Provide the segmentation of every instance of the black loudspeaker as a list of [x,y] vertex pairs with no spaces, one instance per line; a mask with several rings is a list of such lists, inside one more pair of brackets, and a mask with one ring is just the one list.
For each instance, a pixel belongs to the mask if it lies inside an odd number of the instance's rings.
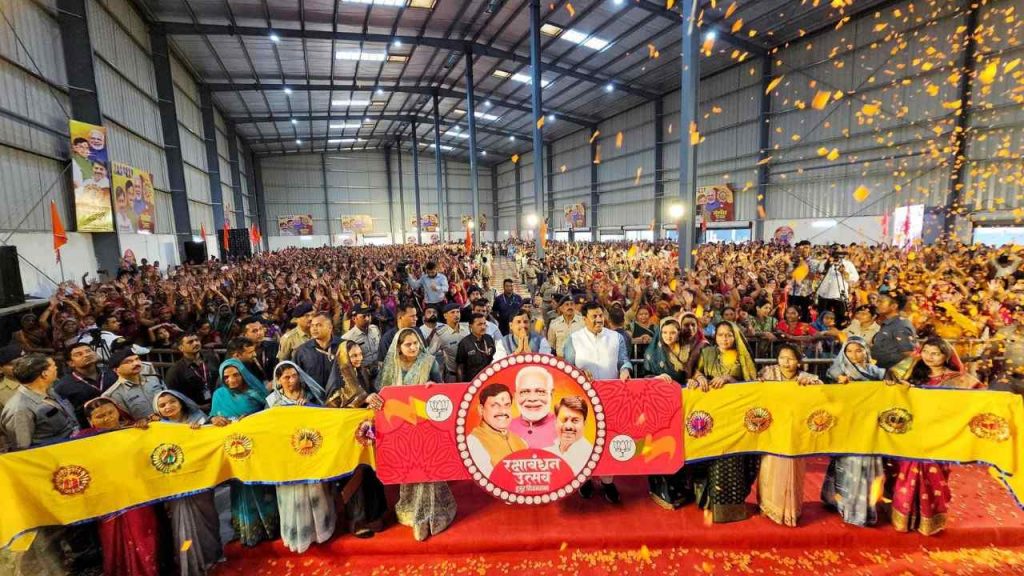
[[188,264],[203,264],[207,259],[207,245],[203,242],[199,242],[185,241],[184,246],[186,259]]
[[[247,229],[228,229],[228,249],[223,251],[225,258],[240,259],[249,259],[252,255],[252,248],[250,243],[249,232]],[[218,231],[218,237],[223,245],[223,229]],[[222,244],[221,248],[224,248]]]
[[16,246],[0,246],[0,307],[6,307],[23,304],[25,300],[18,259]]

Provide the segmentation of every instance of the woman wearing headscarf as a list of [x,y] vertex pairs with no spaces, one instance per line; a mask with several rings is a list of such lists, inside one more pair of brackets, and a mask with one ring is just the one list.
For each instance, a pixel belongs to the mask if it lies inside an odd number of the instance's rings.
[[[701,350],[706,344],[696,316],[692,314],[686,314],[679,320],[668,318],[662,320],[653,340],[647,347],[644,364],[647,373],[651,376],[685,385],[692,376]],[[688,470],[684,467],[672,475],[653,475],[648,477],[650,496],[660,507],[667,509],[677,509],[692,501],[694,492],[692,482]]]
[[[328,381],[328,398],[325,405],[332,408],[366,408],[381,409],[383,401],[374,388],[367,368],[363,363],[363,354],[359,345],[352,341],[343,340],[335,357],[335,366]],[[384,528],[384,516],[387,511],[387,503],[383,485],[371,467],[361,464],[348,479],[340,484],[348,530],[354,535],[361,538],[369,538]]]
[[[202,575],[223,557],[223,549],[220,537],[218,516],[214,501],[214,490],[207,490],[199,493],[169,501],[165,505],[170,517],[174,543],[181,576]],[[193,430],[207,424],[223,426],[228,424],[228,419],[218,416],[210,418],[190,399],[175,390],[162,390],[153,399],[153,411],[163,422],[189,425]]]
[[[159,525],[155,506],[141,506],[98,520],[97,525],[103,558],[103,574],[110,576],[157,576],[159,572]],[[73,434],[73,438],[85,437],[120,429],[132,425],[131,417],[112,400],[104,397],[97,397],[86,402],[82,408],[90,427]]]
[[[800,458],[789,458],[770,455],[766,455],[761,458],[760,469],[758,475],[758,499],[761,512],[779,525],[796,526],[802,510],[805,461]],[[781,343],[777,349],[777,363],[763,368],[759,374],[760,381],[795,381],[801,385],[811,385],[823,383],[817,376],[801,370],[802,356],[798,348],[790,343]]]
[[[282,541],[289,550],[298,553],[304,553],[313,542],[324,543],[333,535],[336,523],[336,515],[332,493],[327,483],[303,483],[278,486],[276,490]],[[277,365],[274,371],[274,390],[266,397],[269,408],[295,406],[323,406],[325,393],[318,383],[291,361],[283,361]]]
[[[232,525],[243,546],[254,546],[265,540],[276,540],[279,534],[279,517],[276,502],[275,488],[271,486],[248,485],[232,480],[231,494]],[[266,408],[266,386],[240,360],[232,358],[224,361],[219,368],[220,384],[213,394],[211,414],[236,421]]]
[[[446,482],[401,484],[399,501],[396,505],[396,513],[399,523],[412,528],[416,540],[422,541],[446,529],[454,519],[456,512],[455,500]],[[379,376],[378,387],[430,384],[441,380],[441,373],[434,357],[422,348],[419,337],[414,329],[407,328],[398,333],[386,355]]]
[[[874,525],[877,521],[877,512],[871,494],[871,487],[876,480],[884,477],[883,459],[877,456],[836,456],[831,459],[822,487],[821,498],[826,505],[837,510],[846,523],[861,526]],[[840,384],[861,381],[882,381],[885,376],[885,370],[873,364],[870,355],[870,348],[865,339],[858,336],[850,336],[834,360],[826,375],[831,383]]]
[[[754,456],[729,456],[694,465],[690,473],[694,481],[695,495],[699,506],[711,512],[714,523],[724,523],[744,520],[749,516],[745,502],[758,471],[759,458]],[[720,388],[729,383],[754,381],[757,377],[754,361],[738,327],[731,322],[722,321],[715,324],[715,344],[701,349],[693,379],[688,382],[688,386],[706,391]]]
[[[949,464],[933,461],[896,460],[891,461],[890,481],[894,481],[892,488],[892,522],[897,531],[905,532],[915,530],[925,535],[933,535],[943,530],[946,524],[948,505],[952,498],[948,482],[951,468]],[[890,369],[890,377],[908,386],[927,388],[984,389],[986,385],[965,371],[962,361],[949,343],[940,338],[929,338],[922,344],[920,351]]]

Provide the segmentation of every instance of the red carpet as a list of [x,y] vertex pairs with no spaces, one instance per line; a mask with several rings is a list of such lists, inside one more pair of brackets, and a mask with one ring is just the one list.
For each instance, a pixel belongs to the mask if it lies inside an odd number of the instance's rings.
[[727,525],[705,525],[703,512],[692,505],[673,513],[659,508],[646,495],[646,479],[638,477],[618,479],[624,503],[615,507],[597,498],[588,502],[576,497],[545,507],[509,506],[490,497],[468,482],[452,484],[460,510],[456,521],[447,531],[422,543],[413,541],[410,529],[394,525],[371,540],[360,540],[345,534],[300,556],[292,555],[278,542],[244,550],[235,543],[228,547],[228,562],[218,568],[216,576],[301,574],[475,574],[528,572],[532,574],[806,574],[809,569],[820,575],[849,574],[1024,574],[1024,547],[1024,527],[1024,515],[1007,492],[982,466],[956,469],[951,482],[954,496],[948,530],[936,537],[896,533],[891,527],[859,528],[845,525],[817,501],[826,462],[820,458],[809,465],[805,491],[806,503],[799,528],[783,528],[762,517]]

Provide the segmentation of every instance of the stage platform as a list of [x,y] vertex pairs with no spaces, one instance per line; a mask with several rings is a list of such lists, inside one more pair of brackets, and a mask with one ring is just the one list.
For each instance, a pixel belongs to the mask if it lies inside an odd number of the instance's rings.
[[[446,531],[422,543],[413,541],[411,530],[394,524],[370,540],[360,540],[346,533],[297,557],[277,542],[243,550],[236,542],[228,546],[228,561],[217,568],[216,576],[254,575],[413,574],[421,575],[460,574],[635,574],[812,574],[819,576],[847,574],[1024,574],[1024,512],[985,467],[971,466],[955,469],[951,484],[954,496],[947,531],[934,537],[898,533],[887,524],[871,528],[847,526],[820,504],[818,496],[827,461],[817,457],[808,466],[803,515],[798,528],[780,527],[760,515],[742,523],[707,525],[703,511],[691,505],[675,512],[659,508],[647,495],[646,480],[640,476],[616,480],[624,501],[615,507],[596,496],[587,502],[577,496],[543,507],[511,506],[492,498],[468,482],[451,483],[459,506],[457,521]],[[393,504],[398,492],[389,486],[389,501]]]

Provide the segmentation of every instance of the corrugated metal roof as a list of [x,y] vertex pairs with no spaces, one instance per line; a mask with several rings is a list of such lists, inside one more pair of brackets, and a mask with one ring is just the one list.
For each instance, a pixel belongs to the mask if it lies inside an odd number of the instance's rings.
[[[285,150],[284,139],[328,137],[326,122],[307,122],[300,126],[252,121],[252,117],[373,113],[401,115],[428,115],[433,111],[429,95],[388,90],[397,85],[414,90],[430,87],[465,92],[463,43],[475,43],[474,77],[478,111],[499,117],[493,120],[480,119],[480,124],[511,132],[528,133],[536,120],[529,111],[530,85],[508,76],[529,73],[528,0],[505,0],[494,14],[487,11],[489,0],[437,0],[431,9],[335,0],[182,0],[178,2],[139,0],[156,21],[178,24],[171,32],[173,46],[202,81],[213,84],[261,84],[262,90],[217,91],[215,100],[257,154]],[[678,89],[681,28],[679,10],[664,10],[664,3],[598,2],[572,4],[565,0],[541,6],[543,22],[609,43],[599,51],[557,36],[542,35],[545,107],[559,114],[597,122],[634,107],[655,96]],[[830,25],[843,15],[830,2],[810,3],[794,0],[741,0],[713,3],[701,2],[701,23],[706,30],[716,26],[719,35],[701,59],[701,74],[707,76],[732,66],[741,58],[755,58],[734,45],[768,49]],[[332,98],[369,98],[369,92],[303,91],[305,84],[382,86],[385,94],[373,99],[381,105],[359,110],[331,106]],[[379,121],[359,130],[359,136],[376,145],[410,133],[406,122]],[[479,133],[479,146],[504,158],[530,145],[493,133]],[[443,122],[464,122],[465,98],[442,98],[439,106]],[[391,54],[391,61],[345,60],[333,58],[338,49]],[[556,120],[545,124],[545,139],[552,140],[580,129],[580,125]],[[868,10],[889,0],[860,0],[846,10]],[[725,38],[742,18],[735,33],[742,41],[729,41]],[[486,100],[502,101],[519,109],[499,105],[484,107]],[[401,46],[389,41],[396,35],[407,37]],[[617,88],[609,94],[603,88],[611,81]],[[332,32],[359,35],[330,38]],[[295,91],[289,96],[282,91],[287,84]],[[276,42],[270,38],[271,31],[281,36]],[[194,26],[205,26],[197,35]]]

